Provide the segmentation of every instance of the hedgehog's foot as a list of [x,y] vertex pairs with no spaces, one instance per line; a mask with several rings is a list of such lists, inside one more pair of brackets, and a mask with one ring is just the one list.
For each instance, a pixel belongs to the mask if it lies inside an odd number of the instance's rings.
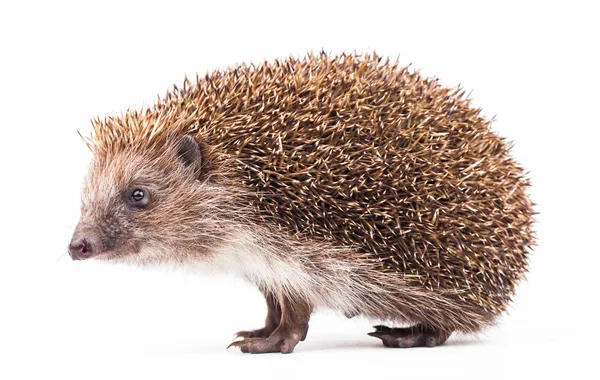
[[227,347],[239,347],[243,353],[271,353],[275,352],[286,353],[291,353],[294,349],[296,345],[306,337],[306,332],[308,327],[307,324],[305,328],[297,327],[291,328],[279,327],[266,338],[248,338],[238,341],[233,342]]
[[405,328],[391,328],[384,326],[374,326],[375,332],[368,333],[368,335],[381,339],[383,343],[386,347],[396,347],[400,348],[419,347],[433,347],[443,344],[449,337],[451,333],[446,332],[426,327],[418,323],[417,325]]
[[267,302],[269,309],[265,327],[261,329],[252,331],[240,331],[235,335],[245,339],[233,342],[227,347],[239,347],[243,353],[270,353],[274,352],[291,353],[299,342],[305,340],[308,329],[308,321],[311,313],[311,309],[309,305],[297,301],[292,305],[288,299],[284,299],[278,302],[276,298],[272,295],[266,295]]

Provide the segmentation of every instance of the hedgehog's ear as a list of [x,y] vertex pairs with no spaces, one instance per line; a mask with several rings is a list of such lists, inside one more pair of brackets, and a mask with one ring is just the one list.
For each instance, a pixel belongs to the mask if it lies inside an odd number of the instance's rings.
[[179,157],[183,164],[189,167],[193,167],[196,171],[201,172],[203,163],[203,159],[200,147],[194,138],[190,135],[184,135],[179,141],[177,147],[177,153]]

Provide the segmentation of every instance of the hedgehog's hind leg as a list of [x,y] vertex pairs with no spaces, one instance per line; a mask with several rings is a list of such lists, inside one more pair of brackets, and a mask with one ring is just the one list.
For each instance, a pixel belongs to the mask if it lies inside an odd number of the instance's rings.
[[413,326],[405,328],[391,328],[384,326],[374,326],[375,332],[368,333],[368,335],[381,339],[384,345],[388,347],[406,348],[413,347],[433,347],[443,344],[449,337],[451,333],[427,327],[421,324],[418,324]]

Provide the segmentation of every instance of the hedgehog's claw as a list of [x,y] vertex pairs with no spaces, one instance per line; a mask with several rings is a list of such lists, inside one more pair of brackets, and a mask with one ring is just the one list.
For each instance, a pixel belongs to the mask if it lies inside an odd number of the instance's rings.
[[447,340],[451,333],[441,331],[425,327],[419,324],[408,328],[390,328],[382,325],[374,326],[375,330],[374,332],[368,333],[368,335],[381,339],[383,343],[386,347],[408,348],[411,347],[434,347],[442,344]]

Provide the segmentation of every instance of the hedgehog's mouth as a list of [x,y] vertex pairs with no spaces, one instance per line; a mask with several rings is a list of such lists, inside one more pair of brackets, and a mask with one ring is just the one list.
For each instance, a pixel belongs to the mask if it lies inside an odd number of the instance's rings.
[[111,249],[100,252],[89,258],[97,259],[103,261],[124,261],[129,259],[140,254],[142,245],[140,241],[135,240],[131,240],[116,249]]

